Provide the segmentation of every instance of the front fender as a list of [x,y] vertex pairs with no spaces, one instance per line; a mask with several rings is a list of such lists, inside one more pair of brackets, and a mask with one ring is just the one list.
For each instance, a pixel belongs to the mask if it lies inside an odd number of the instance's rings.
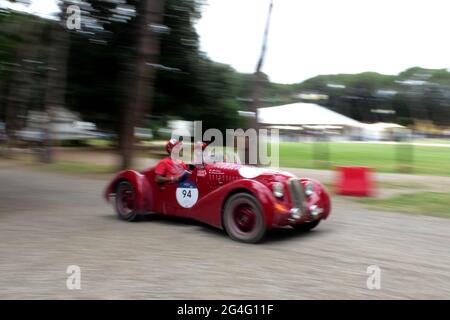
[[125,170],[118,173],[107,186],[104,193],[104,197],[108,202],[115,194],[115,189],[118,183],[125,180],[131,183],[135,191],[136,207],[137,211],[142,212],[148,211],[148,207],[150,203],[152,203],[151,198],[152,194],[150,185],[146,177],[142,174],[136,171],[132,170]]
[[331,212],[331,200],[329,194],[326,189],[325,186],[318,181],[314,179],[306,178],[301,178],[302,184],[305,185],[308,183],[312,183],[314,186],[314,195],[308,201],[308,207],[312,205],[316,205],[323,209],[322,219],[326,220]]
[[223,228],[222,223],[222,210],[226,201],[230,195],[240,191],[240,190],[251,193],[258,201],[263,211],[266,227],[270,229],[272,227],[273,217],[273,207],[276,201],[269,188],[263,184],[257,181],[249,179],[241,179],[227,184],[211,192],[200,200],[193,209],[197,213],[195,218],[206,223],[208,223],[220,228]]

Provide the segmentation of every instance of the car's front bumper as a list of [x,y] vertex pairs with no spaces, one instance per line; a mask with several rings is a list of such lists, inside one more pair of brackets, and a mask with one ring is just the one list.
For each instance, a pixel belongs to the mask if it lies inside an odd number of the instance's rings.
[[[330,204],[329,197],[322,186],[319,183],[310,181],[306,182],[303,180],[294,178],[289,180],[288,184],[289,196],[289,207],[285,204],[275,206],[273,224],[275,226],[281,226],[305,223],[327,218],[330,210]],[[305,192],[304,183],[305,185],[310,182],[314,187],[310,193]]]

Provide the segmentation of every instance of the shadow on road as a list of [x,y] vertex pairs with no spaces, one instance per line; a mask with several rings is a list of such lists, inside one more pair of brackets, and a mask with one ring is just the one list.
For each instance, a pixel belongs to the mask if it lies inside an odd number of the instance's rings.
[[282,241],[289,241],[298,240],[302,238],[306,238],[315,237],[319,236],[322,232],[320,229],[309,231],[300,231],[296,230],[291,227],[283,227],[281,228],[275,228],[269,231],[268,231],[265,242],[270,243]]
[[[164,214],[146,214],[138,216],[137,220],[130,223],[158,223],[171,225],[175,227],[197,227],[201,232],[205,232],[215,236],[224,237],[228,237],[225,231],[192,219],[187,218],[163,215]],[[304,237],[314,237],[318,236],[323,232],[319,229],[310,231],[298,231],[288,226],[273,229],[268,231],[265,239],[262,243],[274,243],[284,241],[298,240]],[[114,214],[102,216],[104,219],[120,221]]]

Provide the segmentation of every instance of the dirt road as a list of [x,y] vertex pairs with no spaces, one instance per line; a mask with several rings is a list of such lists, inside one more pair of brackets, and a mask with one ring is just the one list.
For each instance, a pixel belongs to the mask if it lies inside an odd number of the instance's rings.
[[[196,222],[160,217],[149,217],[137,223],[122,222],[115,217],[111,206],[105,203],[101,195],[107,179],[80,177],[38,171],[11,164],[0,163],[0,299],[69,298],[149,298],[192,298],[229,299],[252,298],[260,299],[407,298],[450,298],[450,219],[368,211],[342,198],[334,198],[332,217],[312,232],[300,234],[289,228],[274,230],[263,244],[255,245],[242,244],[230,240],[223,232]],[[81,290],[67,290],[66,285],[66,267],[77,264],[81,269]],[[368,265],[378,265],[381,269],[381,290],[369,290],[366,285]]]

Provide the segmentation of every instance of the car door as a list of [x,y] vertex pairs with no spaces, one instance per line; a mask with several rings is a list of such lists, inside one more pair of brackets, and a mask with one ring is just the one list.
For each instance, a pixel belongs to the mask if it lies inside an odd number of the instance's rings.
[[162,192],[164,204],[164,214],[189,217],[191,209],[197,202],[199,197],[199,191],[196,183],[197,173],[197,169],[193,168],[191,171],[191,175],[185,181],[174,183],[166,183],[160,186]]

